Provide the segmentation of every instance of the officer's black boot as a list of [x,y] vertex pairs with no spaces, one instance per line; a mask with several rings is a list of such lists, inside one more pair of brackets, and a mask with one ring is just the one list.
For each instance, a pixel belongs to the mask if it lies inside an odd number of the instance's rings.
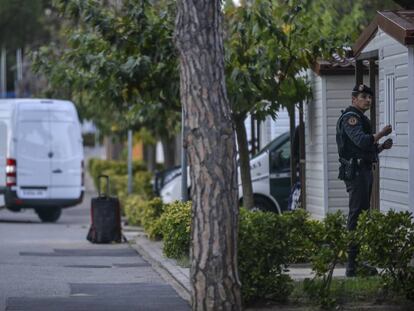
[[346,267],[346,277],[355,277],[356,275],[356,267],[357,247],[351,245],[348,251],[348,261]]

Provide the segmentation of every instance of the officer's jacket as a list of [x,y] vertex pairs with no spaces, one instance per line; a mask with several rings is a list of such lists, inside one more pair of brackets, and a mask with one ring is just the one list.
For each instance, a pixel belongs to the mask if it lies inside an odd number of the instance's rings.
[[377,160],[378,148],[378,144],[374,144],[374,139],[372,132],[370,120],[360,111],[356,108],[350,105],[342,114],[338,120],[336,137],[339,156],[348,160],[354,158],[363,159],[368,162],[373,162]]

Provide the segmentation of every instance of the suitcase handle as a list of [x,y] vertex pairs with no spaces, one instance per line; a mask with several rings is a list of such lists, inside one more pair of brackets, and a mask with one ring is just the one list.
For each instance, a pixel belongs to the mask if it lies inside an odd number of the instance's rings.
[[[101,197],[108,197],[110,196],[109,191],[110,188],[109,177],[108,175],[99,175],[98,178],[98,196]],[[102,194],[101,187],[101,179],[106,179],[106,194],[104,195]]]

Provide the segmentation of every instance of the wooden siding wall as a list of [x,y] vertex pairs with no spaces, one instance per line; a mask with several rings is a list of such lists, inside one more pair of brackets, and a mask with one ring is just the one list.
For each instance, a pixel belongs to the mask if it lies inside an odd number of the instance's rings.
[[[284,133],[290,129],[289,115],[286,108],[282,108],[278,113],[277,119],[274,122],[272,119],[271,126],[271,138],[272,140],[277,137]],[[299,113],[298,109],[296,109],[295,114],[295,124],[298,125],[299,119]]]
[[[305,127],[306,143],[306,148],[307,208],[314,218],[322,218],[328,213],[339,211],[348,214],[348,196],[343,181],[338,180],[338,175],[339,165],[336,141],[336,123],[342,111],[351,104],[351,91],[355,84],[355,77],[351,75],[323,76],[322,77],[312,74],[313,101],[305,109],[305,119],[307,123]],[[364,81],[368,84],[368,77],[364,75]]]
[[[352,75],[330,76],[325,77],[326,81],[326,116],[327,126],[326,130],[327,140],[327,176],[328,180],[327,184],[328,200],[328,213],[335,212],[339,210],[346,214],[348,213],[348,194],[346,191],[344,182],[338,179],[339,164],[336,140],[336,124],[342,110],[346,109],[351,103],[351,91],[355,84],[355,77]],[[365,76],[364,81],[368,80]]]
[[379,128],[384,127],[385,74],[394,73],[395,77],[395,110],[396,127],[391,137],[394,141],[393,148],[380,154],[380,210],[385,211],[392,209],[403,211],[409,209],[408,176],[409,161],[408,160],[408,145],[409,141],[408,130],[409,130],[408,121],[408,49],[384,32],[379,30],[376,36],[370,44],[362,51],[365,52],[375,49],[379,49]]
[[305,130],[306,152],[306,208],[313,218],[318,219],[324,218],[326,205],[325,195],[326,195],[324,170],[326,157],[324,153],[324,138],[323,136],[325,123],[323,119],[324,114],[323,99],[323,89],[325,82],[324,77],[320,77],[310,72],[311,80],[311,84],[313,92],[313,100],[307,105],[305,105]]

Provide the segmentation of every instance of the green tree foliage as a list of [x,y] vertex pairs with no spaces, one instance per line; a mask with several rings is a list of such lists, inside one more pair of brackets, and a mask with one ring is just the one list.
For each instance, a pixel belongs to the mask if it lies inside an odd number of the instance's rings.
[[311,2],[308,12],[309,18],[313,19],[314,25],[311,30],[313,38],[321,37],[330,39],[340,46],[351,46],[365,28],[375,17],[377,11],[397,9],[401,8],[392,0],[352,0],[348,1],[334,0],[317,0]]
[[100,128],[107,132],[114,129],[122,131],[128,128],[139,128],[146,125],[156,135],[173,135],[179,121],[180,104],[179,99],[177,61],[172,41],[174,14],[172,14],[174,7],[171,3],[164,6],[162,0],[154,4],[150,1],[126,0],[121,7],[108,5],[104,6],[97,0],[57,0],[55,4],[61,15],[69,21],[64,35],[67,39],[66,47],[43,46],[34,56],[35,68],[48,76],[50,83],[49,94],[53,96],[55,90],[65,90],[78,104],[83,116],[96,122]]
[[305,0],[283,1],[273,1],[257,0],[259,1],[243,2],[241,6],[233,6],[227,3],[225,15],[227,24],[226,49],[226,70],[228,95],[233,111],[237,134],[240,159],[240,164],[243,189],[243,202],[245,207],[249,209],[253,207],[253,199],[249,166],[247,139],[245,135],[244,121],[249,113],[262,120],[269,115],[275,120],[280,107],[292,108],[296,103],[307,98],[310,93],[310,89],[305,80],[304,75],[306,69],[319,57],[333,49],[329,41],[315,36],[312,31],[315,27],[313,17],[308,14],[312,1]]
[[[41,47],[34,55],[34,68],[45,74],[50,81],[46,96],[71,98],[76,102],[82,116],[93,120],[105,132],[145,127],[149,128],[155,136],[171,136],[178,131],[180,115],[178,64],[176,52],[172,43],[176,5],[172,0],[127,0],[118,6],[106,4],[98,0],[54,0],[53,10],[57,11],[63,26],[62,37],[53,44]],[[249,112],[260,120],[270,115],[275,119],[281,106],[293,107],[297,102],[308,97],[310,89],[303,77],[303,71],[311,66],[317,57],[328,57],[331,51],[340,51],[342,46],[351,44],[375,14],[376,9],[393,8],[398,7],[390,1],[371,0],[367,1],[311,0],[270,1],[259,0],[255,1],[242,1],[240,7],[234,6],[231,1],[226,1],[224,8],[225,19],[226,71],[228,94],[232,108],[238,136],[241,155],[247,153],[247,140],[241,136],[243,131],[237,124],[242,124]],[[38,12],[41,0],[19,6],[24,8],[22,14],[32,6],[31,11]],[[241,163],[242,171],[248,174],[248,154]],[[13,9],[19,1],[1,0]],[[32,24],[31,30],[39,28]],[[8,16],[13,16],[13,11],[9,11]]]
[[0,45],[13,50],[34,44],[38,44],[41,42],[45,42],[49,37],[47,28],[45,23],[48,17],[46,13],[45,13],[50,1],[46,0],[33,0],[29,1],[23,0],[0,0]]

